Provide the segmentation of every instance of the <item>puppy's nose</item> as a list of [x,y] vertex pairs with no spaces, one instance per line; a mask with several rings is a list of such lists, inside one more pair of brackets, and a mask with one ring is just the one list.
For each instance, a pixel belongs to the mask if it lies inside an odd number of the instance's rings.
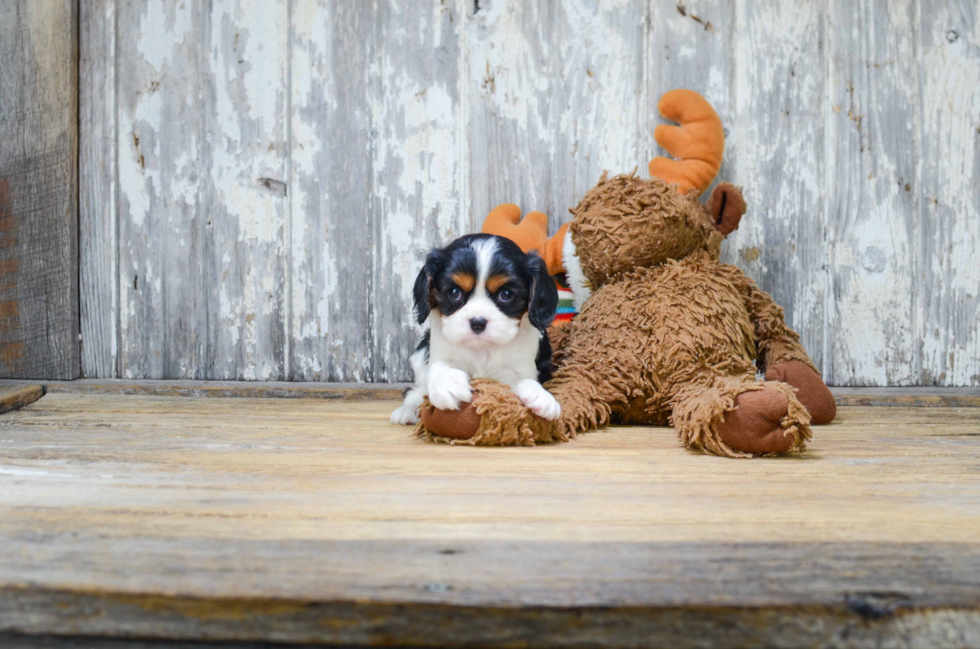
[[487,319],[482,317],[478,318],[470,318],[470,324],[471,330],[475,333],[479,333],[483,332],[486,328],[487,324]]

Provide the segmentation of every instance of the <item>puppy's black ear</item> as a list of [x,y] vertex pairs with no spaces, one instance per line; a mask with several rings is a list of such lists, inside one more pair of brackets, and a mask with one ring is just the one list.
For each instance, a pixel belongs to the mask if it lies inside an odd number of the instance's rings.
[[553,277],[548,273],[547,266],[543,259],[532,251],[528,256],[528,265],[532,275],[531,292],[528,312],[530,323],[542,332],[554,321],[558,304],[558,293],[556,283]]
[[416,279],[413,292],[414,300],[414,309],[419,324],[423,324],[429,314],[430,310],[429,292],[430,282],[426,267],[423,267]]
[[419,324],[424,323],[429,314],[433,304],[432,295],[432,283],[443,261],[443,250],[433,249],[428,255],[424,266],[416,279],[413,293],[415,313]]

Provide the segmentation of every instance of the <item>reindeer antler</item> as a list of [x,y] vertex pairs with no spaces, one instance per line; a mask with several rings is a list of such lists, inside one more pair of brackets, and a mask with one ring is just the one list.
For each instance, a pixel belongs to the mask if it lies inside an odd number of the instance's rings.
[[681,126],[665,125],[657,126],[654,133],[656,141],[669,153],[680,160],[673,160],[663,157],[657,157],[649,163],[649,174],[677,187],[684,193],[696,188],[699,195],[708,187],[720,169],[724,150],[724,133],[721,121],[713,108],[702,96],[692,90],[678,89],[665,93],[659,101],[658,110],[663,117],[679,123]]

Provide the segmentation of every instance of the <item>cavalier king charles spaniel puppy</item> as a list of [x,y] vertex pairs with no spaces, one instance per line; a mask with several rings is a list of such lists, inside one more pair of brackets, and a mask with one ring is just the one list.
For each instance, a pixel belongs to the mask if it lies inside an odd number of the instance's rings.
[[392,413],[391,422],[399,424],[415,424],[418,419],[418,409],[426,395],[432,405],[442,410],[455,410],[472,398],[470,380],[474,378],[494,379],[511,387],[517,397],[538,416],[553,420],[561,414],[560,404],[541,385],[552,376],[551,347],[546,330],[554,319],[558,302],[556,283],[547,270],[545,262],[534,252],[526,254],[512,241],[495,235],[475,234],[459,238],[445,248],[431,250],[415,283],[414,292],[415,313],[421,325],[429,320],[429,327],[411,359],[416,382],[405,394],[404,404]]

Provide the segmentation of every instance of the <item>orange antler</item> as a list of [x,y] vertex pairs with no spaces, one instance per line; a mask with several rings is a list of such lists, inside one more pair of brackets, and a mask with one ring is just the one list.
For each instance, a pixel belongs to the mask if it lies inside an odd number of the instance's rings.
[[658,105],[658,110],[663,117],[679,123],[681,126],[665,125],[657,126],[654,133],[656,141],[669,153],[680,160],[657,157],[649,163],[649,174],[677,187],[684,194],[696,188],[699,194],[708,187],[720,169],[724,150],[724,133],[721,121],[713,108],[702,96],[691,90],[678,89],[664,93]]
[[565,271],[562,253],[564,240],[569,224],[562,225],[553,237],[547,237],[548,221],[547,215],[536,211],[530,212],[522,218],[520,208],[513,204],[503,204],[494,208],[485,219],[482,228],[483,233],[501,236],[515,242],[524,252],[535,251],[544,259],[550,274],[557,274]]

